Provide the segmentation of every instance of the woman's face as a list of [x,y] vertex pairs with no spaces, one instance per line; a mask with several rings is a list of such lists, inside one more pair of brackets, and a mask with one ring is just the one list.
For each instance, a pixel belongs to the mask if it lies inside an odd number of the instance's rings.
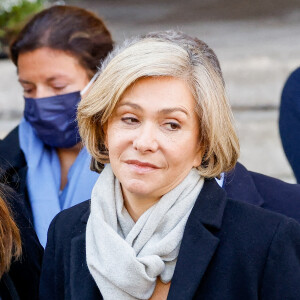
[[199,137],[199,124],[195,108],[195,101],[186,83],[181,80],[169,77],[140,79],[125,91],[108,121],[106,131],[106,145],[109,151],[109,156],[112,169],[121,184],[125,199],[132,196],[156,201],[179,184],[187,175],[192,168],[200,165],[202,157],[200,152]]
[[37,98],[48,97],[82,90],[87,84],[89,80],[87,72],[79,63],[78,59],[64,51],[44,47],[28,52],[20,54],[18,60],[18,72],[19,80],[24,90],[24,97]]

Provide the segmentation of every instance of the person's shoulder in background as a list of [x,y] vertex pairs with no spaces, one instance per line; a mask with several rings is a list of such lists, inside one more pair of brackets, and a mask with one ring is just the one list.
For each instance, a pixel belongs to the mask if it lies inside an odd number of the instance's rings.
[[231,171],[225,174],[223,186],[229,198],[252,204],[279,213],[283,214],[294,219],[300,223],[300,185],[287,183],[278,179],[255,172],[249,171],[241,164],[237,163],[236,167]]
[[19,127],[17,126],[10,132],[7,135],[4,139],[0,140],[0,182],[4,183],[12,188],[18,195],[19,202],[22,202],[23,208],[24,208],[23,213],[33,223],[33,218],[29,199],[27,191],[27,184],[26,180],[27,176],[27,163],[23,152],[20,147],[19,142]]
[[280,136],[283,148],[287,158],[293,170],[295,176],[298,183],[300,183],[300,67],[291,73],[285,83],[282,91],[280,107],[279,114],[279,128]]

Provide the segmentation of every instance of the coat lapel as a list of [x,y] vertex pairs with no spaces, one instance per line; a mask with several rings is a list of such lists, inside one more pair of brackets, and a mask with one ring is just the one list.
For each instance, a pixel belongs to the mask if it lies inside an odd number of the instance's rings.
[[85,236],[86,230],[86,223],[89,217],[90,211],[87,211],[81,219],[81,223],[77,231],[71,241],[70,262],[70,299],[75,300],[96,300],[103,299],[96,284],[91,275],[88,269],[86,261],[86,240]]
[[218,246],[219,239],[212,234],[211,230],[216,230],[220,229],[224,211],[226,204],[226,193],[218,185],[214,179],[206,181],[187,222],[180,250],[168,297],[169,300],[185,300],[192,299]]

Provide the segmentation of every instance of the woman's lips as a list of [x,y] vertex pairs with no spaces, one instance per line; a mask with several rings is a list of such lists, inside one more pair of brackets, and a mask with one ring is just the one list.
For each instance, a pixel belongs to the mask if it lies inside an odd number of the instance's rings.
[[124,162],[130,166],[133,170],[139,173],[145,173],[150,172],[154,170],[159,169],[159,167],[153,164],[147,162],[143,162],[136,160],[128,160]]

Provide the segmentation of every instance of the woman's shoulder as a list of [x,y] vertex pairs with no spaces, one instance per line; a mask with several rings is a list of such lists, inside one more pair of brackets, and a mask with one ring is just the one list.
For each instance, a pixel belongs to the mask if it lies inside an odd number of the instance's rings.
[[[57,234],[66,236],[67,235],[73,235],[77,228],[82,229],[80,228],[85,228],[90,212],[90,200],[88,200],[83,202],[62,211],[55,216],[50,225],[49,229],[48,234],[54,233],[54,235],[58,235]],[[56,228],[60,229],[56,231]]]
[[279,223],[286,222],[295,224],[300,227],[300,224],[295,220],[280,213],[274,212],[259,206],[240,201],[237,199],[232,199],[228,198],[226,208],[224,214],[225,219],[228,218],[242,224],[245,223],[245,225],[249,227],[253,226],[255,227],[260,226],[264,223],[264,226],[278,226]]
[[237,241],[243,240],[247,242],[251,241],[261,245],[264,243],[269,246],[274,240],[278,239],[287,241],[289,240],[298,241],[298,245],[300,246],[300,224],[295,220],[284,215],[267,210],[260,207],[239,201],[228,199],[224,214],[222,227],[224,231],[233,233],[233,239]]
[[73,223],[77,223],[81,218],[83,222],[86,222],[88,218],[90,211],[90,205],[91,201],[90,200],[86,200],[86,201],[80,203],[69,208],[63,210],[59,213],[56,216],[53,220],[56,224],[58,224],[62,221],[65,225],[69,224],[72,225]]
[[87,221],[90,213],[90,200],[86,201],[64,210],[57,214],[52,221],[49,227],[47,237],[47,242],[45,250],[44,260],[43,265],[45,264],[45,260],[51,260],[53,255],[59,256],[59,260],[63,260],[63,256],[68,254],[70,251],[73,238],[74,239],[80,238],[82,240],[81,247],[84,247],[85,239],[85,234]]
[[224,212],[225,213],[229,213],[230,215],[242,220],[252,223],[252,220],[265,220],[265,222],[275,222],[273,223],[279,222],[283,219],[289,219],[289,218],[279,213],[274,212],[269,210],[267,210],[257,205],[253,205],[253,204],[241,201],[238,199],[227,198],[226,208]]
[[[266,210],[262,208],[232,200],[228,200],[228,210],[226,214],[223,234],[228,237],[224,243],[225,244],[223,254],[225,255],[229,253],[236,259],[243,261],[243,268],[250,270],[258,270],[262,274],[261,292],[262,298],[270,299],[274,299],[280,294],[286,296],[286,299],[299,299],[300,293],[299,285],[300,275],[300,262],[299,258],[300,250],[300,224],[296,221],[283,215]],[[228,223],[234,223],[230,229]],[[230,230],[231,234],[226,235]]]

